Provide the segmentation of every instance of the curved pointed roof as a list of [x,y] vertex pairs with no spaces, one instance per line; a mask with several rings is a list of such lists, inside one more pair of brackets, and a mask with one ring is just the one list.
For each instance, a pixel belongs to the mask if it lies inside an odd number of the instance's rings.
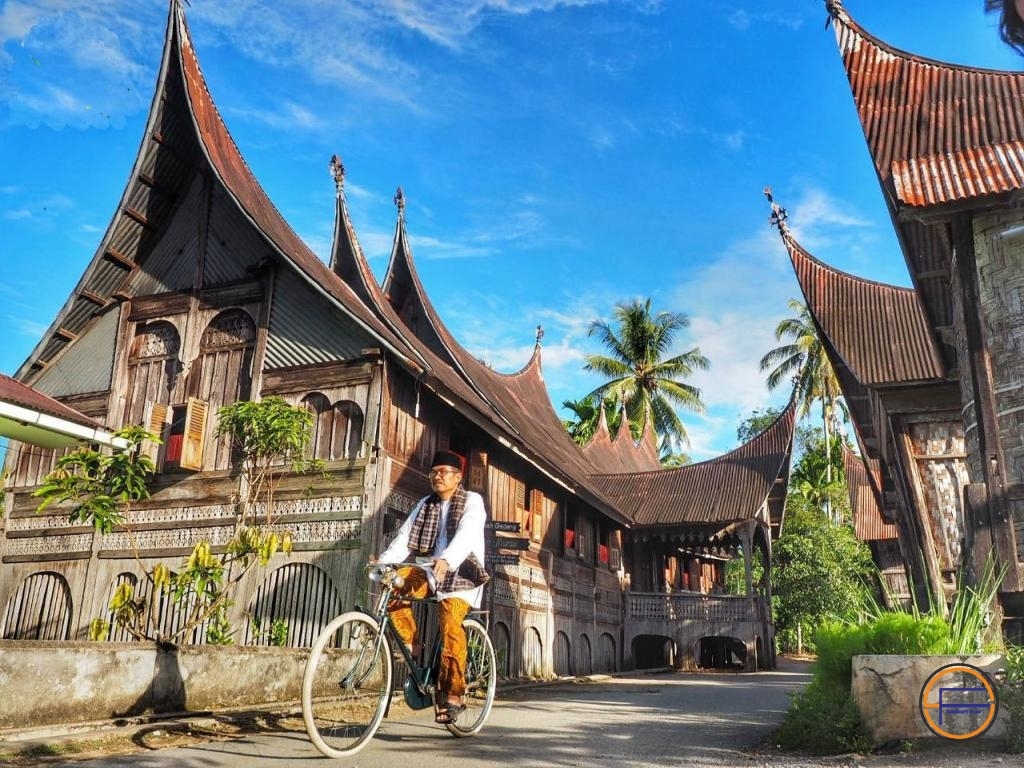
[[616,473],[630,471],[648,471],[660,468],[660,462],[656,445],[653,439],[649,419],[645,419],[643,431],[639,440],[633,438],[624,405],[614,438],[609,432],[602,400],[599,426],[593,437],[583,448],[584,455],[593,467],[595,473]]
[[46,366],[92,322],[98,310],[129,297],[132,277],[159,240],[158,233],[171,217],[200,166],[209,167],[214,180],[242,214],[266,239],[274,257],[300,274],[313,287],[411,367],[420,368],[407,345],[373,315],[348,286],[313,253],[284,220],[250,170],[229,133],[211,97],[192,44],[181,0],[171,0],[162,59],[142,142],[120,204],[93,259],[47,335],[18,372],[19,378]]
[[944,366],[927,318],[915,291],[860,278],[838,270],[815,258],[795,240],[787,230],[780,230],[811,315],[844,365],[861,384],[868,386],[900,384],[941,379],[944,375]]
[[929,59],[897,49],[876,38],[855,22],[836,0],[826,0],[867,143],[881,181],[896,206],[925,207],[1024,189],[1024,73],[973,68]]
[[705,462],[645,472],[600,475],[593,478],[596,487],[625,511],[637,527],[710,526],[718,527],[755,518],[767,502],[776,501],[781,505],[785,496],[795,425],[795,403],[791,401],[773,423],[757,436],[730,452]]
[[331,270],[340,277],[365,304],[371,309],[383,304],[381,291],[371,270],[359,242],[349,214],[344,187],[345,169],[339,157],[335,154],[331,159],[330,168],[334,177],[336,186],[336,200],[335,223],[331,255],[329,265]]
[[509,427],[523,446],[535,454],[531,460],[547,474],[613,518],[625,522],[623,516],[593,489],[588,478],[594,470],[579,446],[570,438],[552,404],[543,378],[539,334],[530,359],[522,369],[510,375],[496,372],[462,347],[443,323],[428,297],[415,266],[405,227],[404,198],[400,189],[396,197],[399,208],[392,258],[386,273],[383,287],[385,296],[410,331],[435,354],[450,364]]

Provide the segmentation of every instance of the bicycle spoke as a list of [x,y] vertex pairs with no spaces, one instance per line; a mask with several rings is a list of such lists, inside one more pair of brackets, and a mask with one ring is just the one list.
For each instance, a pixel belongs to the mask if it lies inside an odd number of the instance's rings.
[[464,709],[453,722],[446,726],[453,735],[464,737],[473,735],[481,729],[489,714],[492,707],[496,689],[496,662],[492,644],[483,627],[477,621],[470,619],[463,623],[467,636],[467,653],[466,688],[463,698]]
[[383,716],[390,693],[391,675],[390,653],[372,620],[363,614],[347,613],[333,621],[318,638],[311,651],[303,679],[303,715],[310,738],[323,754],[333,757],[353,754],[363,747],[374,734]]

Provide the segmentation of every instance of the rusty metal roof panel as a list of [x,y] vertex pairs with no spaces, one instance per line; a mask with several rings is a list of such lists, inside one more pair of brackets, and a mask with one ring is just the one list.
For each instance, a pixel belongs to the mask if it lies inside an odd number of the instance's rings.
[[84,426],[92,428],[102,428],[102,425],[93,419],[45,394],[41,391],[26,385],[11,377],[0,373],[0,401],[63,419]]
[[892,47],[865,31],[837,4],[830,6],[838,43],[868,146],[883,185],[900,205],[920,207],[1024,189],[1024,155],[1020,141],[1024,138],[1024,73],[974,68],[923,58]]
[[959,152],[895,161],[892,165],[893,181],[897,197],[903,203],[913,206],[927,206],[953,202],[995,193],[1010,192],[1024,187],[1024,143],[1015,141],[1004,144],[966,149]]
[[905,383],[938,379],[944,377],[944,365],[926,316],[914,290],[902,288],[859,278],[837,270],[814,258],[787,232],[783,237],[811,315],[838,354],[860,383],[870,386]]
[[784,485],[787,480],[795,423],[795,404],[791,402],[775,421],[759,435],[727,454],[701,463],[645,472],[599,475],[591,477],[596,488],[633,517],[635,527],[648,527],[725,525],[755,518],[780,482]]
[[897,526],[885,522],[882,517],[881,508],[877,494],[870,480],[867,468],[862,458],[844,446],[844,465],[851,507],[854,523],[855,534],[860,541],[894,540],[899,536]]

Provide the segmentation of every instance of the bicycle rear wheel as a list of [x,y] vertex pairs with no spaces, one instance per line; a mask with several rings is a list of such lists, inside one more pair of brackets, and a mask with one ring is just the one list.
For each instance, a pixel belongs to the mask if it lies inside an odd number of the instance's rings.
[[386,710],[391,690],[392,672],[390,648],[386,636],[381,635],[378,625],[364,613],[353,611],[341,615],[328,624],[315,641],[305,667],[302,684],[302,711],[307,733],[318,750],[327,757],[340,757],[353,755],[366,745],[378,728]]
[[467,638],[466,690],[463,699],[465,708],[453,722],[445,724],[449,732],[458,737],[467,737],[476,734],[483,726],[491,710],[496,692],[497,674],[496,658],[493,645],[483,625],[473,619],[466,619],[463,623]]

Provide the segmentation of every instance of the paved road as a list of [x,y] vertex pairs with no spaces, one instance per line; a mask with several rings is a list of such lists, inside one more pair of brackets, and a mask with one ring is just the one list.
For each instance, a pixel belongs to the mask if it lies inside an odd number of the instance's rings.
[[803,668],[754,674],[643,675],[523,689],[499,696],[485,730],[471,739],[454,739],[424,711],[384,722],[373,741],[355,757],[338,761],[320,757],[300,730],[247,735],[236,739],[84,761],[61,761],[62,765],[121,768],[248,768],[255,764],[273,766],[355,765],[364,768],[391,768],[404,765],[419,768],[471,768],[512,764],[526,768],[564,768],[611,765],[643,767],[693,765],[735,766],[752,764],[742,750],[763,741],[779,722],[788,705],[787,692],[805,684],[809,678]]
[[[789,706],[788,692],[809,683],[808,665],[785,660],[780,670],[753,674],[660,674],[628,676],[526,688],[501,694],[483,731],[474,738],[458,740],[433,723],[429,710],[386,719],[372,742],[355,757],[338,760],[323,758],[309,743],[298,716],[275,720],[273,728],[232,738],[90,759],[46,759],[46,763],[89,768],[233,768],[311,766],[450,768],[477,768],[511,765],[526,768],[604,768],[678,768],[682,767],[807,768],[814,766],[885,768],[920,766],[995,768],[1021,764],[1018,756],[979,752],[980,743],[935,743],[909,755],[803,759],[777,754],[765,743]],[[156,744],[152,728],[140,744]]]

